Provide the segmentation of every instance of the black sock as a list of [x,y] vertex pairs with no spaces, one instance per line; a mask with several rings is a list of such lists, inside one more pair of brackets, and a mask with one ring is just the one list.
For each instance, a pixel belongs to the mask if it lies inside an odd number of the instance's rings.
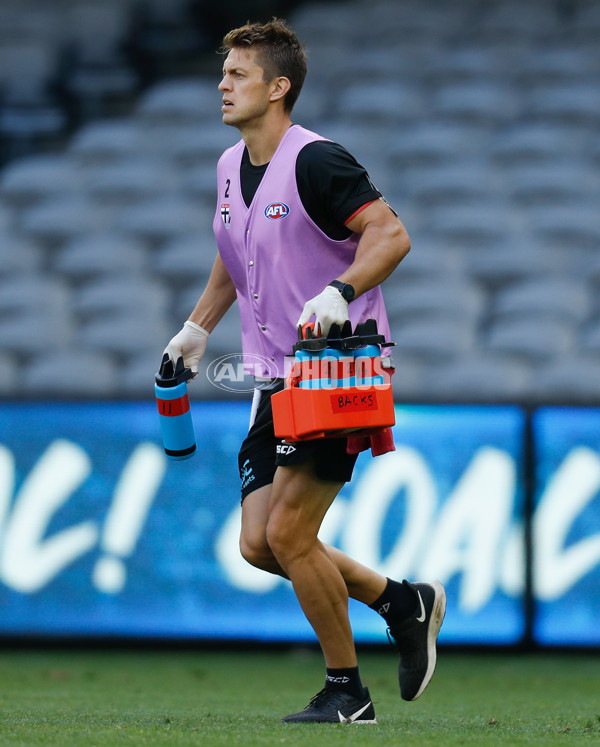
[[326,676],[325,689],[331,689],[342,690],[350,693],[358,698],[364,698],[364,688],[360,676],[358,666],[353,668],[332,669],[328,667]]
[[417,611],[418,599],[415,589],[410,583],[405,580],[401,583],[388,578],[386,588],[380,597],[372,603],[369,607],[380,614],[390,626],[413,615]]

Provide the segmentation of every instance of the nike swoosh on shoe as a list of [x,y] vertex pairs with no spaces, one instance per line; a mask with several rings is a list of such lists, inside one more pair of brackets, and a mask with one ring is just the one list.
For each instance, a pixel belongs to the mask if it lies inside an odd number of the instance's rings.
[[350,716],[346,717],[338,710],[338,715],[341,722],[346,722],[350,723],[355,721],[371,705],[370,700],[367,704]]
[[420,604],[420,610],[421,612],[420,616],[416,617],[417,622],[424,622],[426,618],[426,614],[422,598],[420,593],[417,589],[417,593]]

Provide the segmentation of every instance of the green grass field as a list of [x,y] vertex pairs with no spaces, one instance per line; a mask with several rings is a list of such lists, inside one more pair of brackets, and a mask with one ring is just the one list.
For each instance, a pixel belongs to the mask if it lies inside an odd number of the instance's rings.
[[288,713],[301,709],[321,686],[324,675],[320,656],[311,649],[285,653],[181,652],[73,651],[20,651],[0,653],[0,745],[97,745],[249,745],[420,745],[567,745],[575,742],[600,743],[600,657],[593,656],[455,654],[441,651],[435,678],[419,702],[405,703],[399,697],[393,653],[360,653],[361,672],[375,702],[378,725],[283,725],[278,720]]

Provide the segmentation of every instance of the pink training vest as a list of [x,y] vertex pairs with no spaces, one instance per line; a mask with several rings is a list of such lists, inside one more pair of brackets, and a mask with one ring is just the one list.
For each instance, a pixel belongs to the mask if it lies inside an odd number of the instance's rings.
[[[249,208],[243,202],[240,180],[240,166],[245,144],[243,140],[223,153],[217,168],[218,190],[217,207],[213,225],[220,256],[236,288],[242,328],[242,350],[245,355],[260,355],[272,363],[259,370],[253,365],[254,376],[285,376],[285,357],[290,355],[297,336],[296,324],[306,301],[319,294],[328,283],[339,276],[353,261],[360,236],[354,233],[347,240],[335,241],[326,236],[307,215],[298,192],[295,170],[297,156],[304,145],[324,138],[295,124],[287,130],[270,162]],[[389,338],[389,327],[380,287],[375,287],[349,304],[350,319],[354,325],[369,318],[377,319],[379,332]]]

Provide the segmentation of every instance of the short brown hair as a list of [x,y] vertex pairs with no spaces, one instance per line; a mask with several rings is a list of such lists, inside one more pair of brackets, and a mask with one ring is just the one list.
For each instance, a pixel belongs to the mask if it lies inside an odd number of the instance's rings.
[[257,48],[265,82],[268,82],[279,76],[286,77],[290,82],[291,86],[284,100],[285,111],[291,111],[300,93],[307,71],[307,56],[304,46],[299,41],[295,34],[287,25],[285,21],[274,17],[271,21],[264,23],[248,23],[241,27],[232,30],[224,37],[221,52],[226,55],[232,48]]

